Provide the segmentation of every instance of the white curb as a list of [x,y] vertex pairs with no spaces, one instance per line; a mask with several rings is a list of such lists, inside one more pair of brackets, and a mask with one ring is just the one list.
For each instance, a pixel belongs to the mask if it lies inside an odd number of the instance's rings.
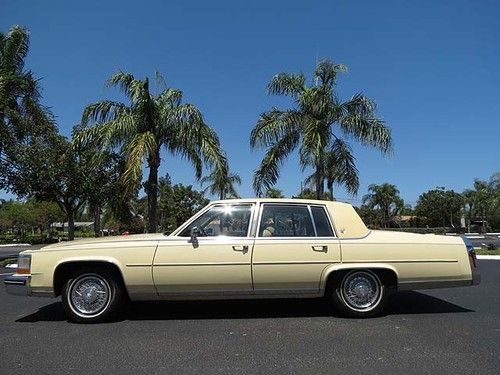
[[23,247],[26,246],[31,246],[31,244],[23,243],[14,243],[10,244],[0,244],[0,247],[8,247],[23,246]]
[[476,258],[482,260],[500,260],[500,255],[477,255]]

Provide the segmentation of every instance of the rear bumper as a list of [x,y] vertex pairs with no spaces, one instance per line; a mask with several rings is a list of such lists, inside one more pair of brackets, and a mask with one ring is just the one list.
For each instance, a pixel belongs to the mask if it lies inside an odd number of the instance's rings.
[[31,278],[30,276],[13,274],[13,275],[5,277],[4,282],[5,287],[8,294],[22,296],[31,296],[31,291],[30,282]]

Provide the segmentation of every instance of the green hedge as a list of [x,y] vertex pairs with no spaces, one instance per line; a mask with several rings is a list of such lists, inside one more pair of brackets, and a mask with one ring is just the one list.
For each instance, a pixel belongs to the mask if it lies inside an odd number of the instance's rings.
[[445,230],[441,227],[437,228],[392,228],[382,229],[385,230],[391,231],[406,232],[424,234],[444,234],[448,232],[452,232],[452,230]]

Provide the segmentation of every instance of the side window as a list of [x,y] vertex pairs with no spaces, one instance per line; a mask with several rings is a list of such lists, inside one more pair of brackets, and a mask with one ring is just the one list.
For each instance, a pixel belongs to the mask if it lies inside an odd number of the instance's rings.
[[314,237],[315,235],[311,220],[311,216],[308,210],[307,206],[295,205],[264,205],[259,230],[259,237]]
[[247,237],[249,225],[252,212],[252,205],[218,205],[211,208],[193,222],[180,233],[180,236],[185,237],[189,237],[191,232],[191,228],[196,227],[198,228],[198,237],[205,237],[226,236],[241,237]]
[[325,210],[323,207],[311,206],[311,210],[315,224],[318,237],[334,237],[333,232]]

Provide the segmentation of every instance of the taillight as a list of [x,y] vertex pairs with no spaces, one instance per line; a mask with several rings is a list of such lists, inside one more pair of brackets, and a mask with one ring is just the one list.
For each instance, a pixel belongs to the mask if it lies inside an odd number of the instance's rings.
[[18,267],[16,273],[19,274],[30,274],[31,272],[30,268],[31,266],[31,255],[20,254],[18,258]]

